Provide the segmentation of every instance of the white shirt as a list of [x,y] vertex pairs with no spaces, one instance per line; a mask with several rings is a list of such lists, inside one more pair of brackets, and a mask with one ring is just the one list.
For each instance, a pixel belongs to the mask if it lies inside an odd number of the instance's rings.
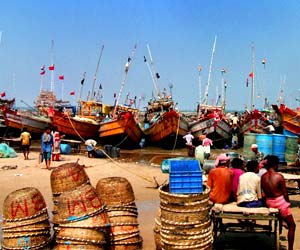
[[252,172],[246,172],[240,176],[237,194],[237,203],[239,204],[243,202],[248,202],[257,200],[261,198],[261,193],[260,178],[256,173]]

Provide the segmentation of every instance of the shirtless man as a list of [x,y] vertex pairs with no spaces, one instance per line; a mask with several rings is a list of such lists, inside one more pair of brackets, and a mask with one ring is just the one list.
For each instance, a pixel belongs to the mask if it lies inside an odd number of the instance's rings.
[[267,171],[261,178],[261,186],[264,192],[266,199],[266,203],[268,207],[277,208],[279,209],[281,218],[286,225],[288,230],[288,250],[293,250],[295,229],[296,227],[291,211],[290,206],[288,194],[286,188],[285,181],[282,175],[276,172],[278,168],[279,158],[273,155],[270,155],[265,157],[266,162],[265,167]]

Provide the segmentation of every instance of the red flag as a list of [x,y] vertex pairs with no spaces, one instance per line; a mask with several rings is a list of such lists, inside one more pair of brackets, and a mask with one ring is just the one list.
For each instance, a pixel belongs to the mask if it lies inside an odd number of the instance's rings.
[[64,80],[64,75],[59,75],[59,80]]
[[54,64],[50,66],[49,65],[49,70],[53,71],[54,69]]
[[75,91],[71,91],[70,94],[71,95],[75,95]]
[[4,93],[3,91],[0,95],[2,96],[0,97],[5,97],[6,95],[5,91]]
[[249,75],[250,78],[253,78],[254,76],[254,72],[251,72]]

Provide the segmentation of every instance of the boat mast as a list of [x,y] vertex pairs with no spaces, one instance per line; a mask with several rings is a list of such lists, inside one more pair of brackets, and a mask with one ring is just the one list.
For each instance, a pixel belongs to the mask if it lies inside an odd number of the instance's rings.
[[126,78],[127,80],[128,71],[130,67],[132,61],[136,51],[137,45],[136,43],[132,51],[131,56],[129,56],[125,65],[125,68],[123,80],[122,79],[120,90],[118,96],[116,100],[115,105],[112,116],[114,118],[116,114],[118,105],[119,103],[120,98],[122,94],[123,89],[125,84]]
[[201,93],[202,86],[202,80],[201,75],[202,67],[200,64],[197,69],[198,69],[198,81],[199,95],[198,99],[199,101],[199,106],[201,102],[201,98],[202,92]]
[[104,45],[102,45],[100,53],[97,64],[95,73],[93,79],[93,81],[92,90],[90,94],[91,94],[89,99],[91,100],[95,97],[94,90],[95,86],[96,78],[98,71],[100,63],[100,62],[102,55],[104,47]]
[[203,104],[207,105],[208,101],[208,93],[211,77],[212,67],[215,50],[217,37],[218,36],[215,36],[212,52],[210,64],[209,71],[208,79],[205,92],[205,96],[203,102]]
[[252,55],[252,70],[251,75],[252,73],[251,81],[252,85],[251,92],[251,102],[250,106],[251,104],[250,110],[253,111],[254,107],[254,80],[255,76],[254,69],[254,45],[253,43],[251,47]]
[[[54,40],[52,40],[51,45],[50,56],[50,60],[51,66],[54,66]],[[54,70],[51,70],[51,75],[50,88],[51,92],[54,92]]]
[[147,43],[147,47],[150,60],[150,66],[146,60],[146,63],[150,72],[151,76],[153,80],[154,86],[158,97],[159,97],[160,99],[161,95],[158,84],[158,80],[159,76],[155,69],[152,56],[149,45]]

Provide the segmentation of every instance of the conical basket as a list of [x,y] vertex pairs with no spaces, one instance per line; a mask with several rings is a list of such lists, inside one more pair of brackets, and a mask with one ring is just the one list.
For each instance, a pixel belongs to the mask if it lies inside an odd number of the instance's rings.
[[36,217],[41,214],[45,212],[46,208],[46,204],[44,199],[42,195],[39,190],[33,187],[27,187],[25,188],[19,189],[12,192],[5,198],[3,205],[3,221],[11,222],[15,222],[24,220],[28,220]]
[[85,171],[84,166],[85,165],[80,165],[77,163],[65,163],[54,169],[51,173],[50,179],[51,183],[51,187],[53,195],[58,195],[62,193],[62,192],[74,190],[74,189],[90,182],[89,178]]
[[130,183],[126,178],[120,177],[108,177],[99,180],[96,186],[96,189],[98,193],[102,199],[105,204],[109,206],[112,205],[120,205],[133,203],[135,200],[134,192]]
[[86,219],[95,215],[99,213],[104,210],[104,206],[102,201],[95,189],[95,188],[90,185],[83,185],[72,191],[63,192],[58,198],[57,212],[53,216],[53,221],[55,224],[66,223]]

